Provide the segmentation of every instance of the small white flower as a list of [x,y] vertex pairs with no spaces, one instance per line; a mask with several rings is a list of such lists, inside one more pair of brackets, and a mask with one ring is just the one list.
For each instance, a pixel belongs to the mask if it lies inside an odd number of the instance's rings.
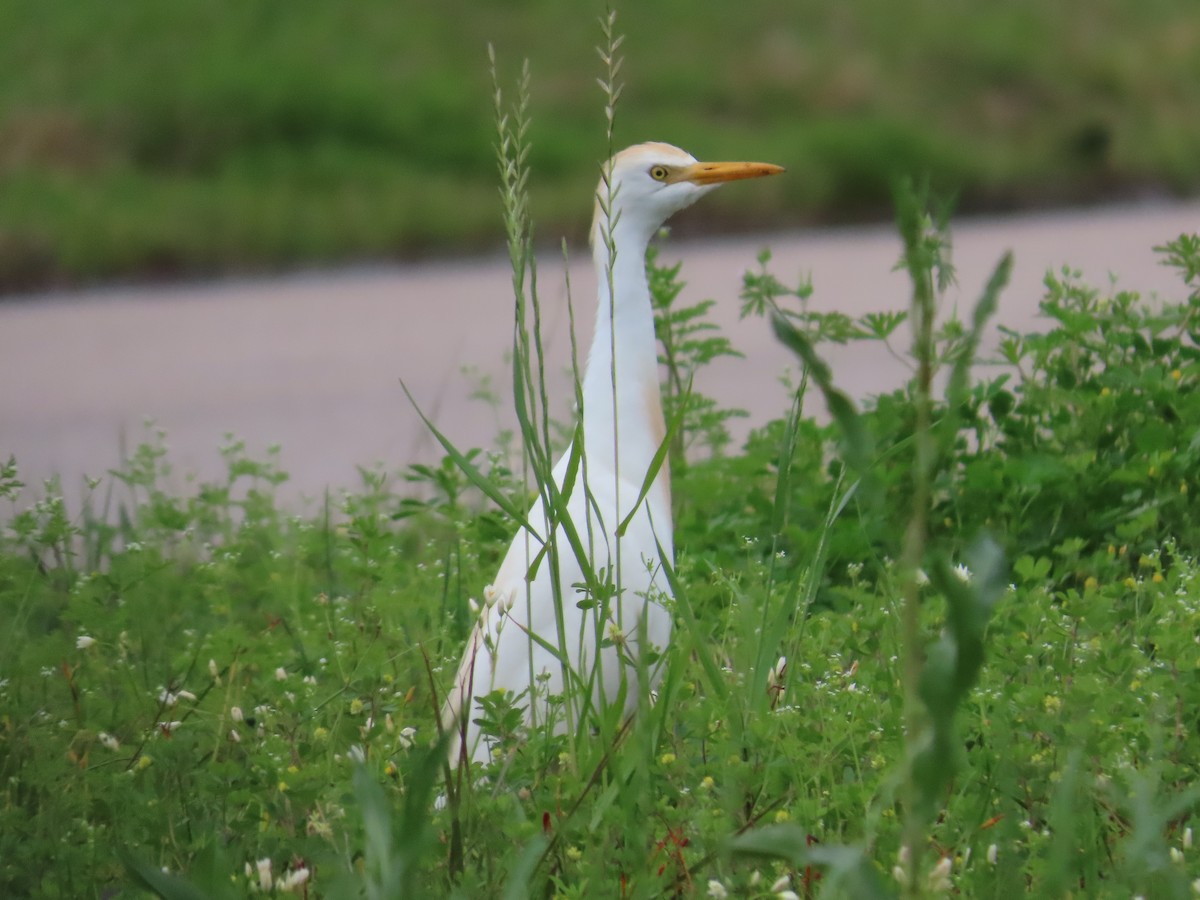
[[952,859],[948,856],[943,856],[930,873],[928,881],[929,889],[934,892],[947,892],[951,887],[951,883],[950,876],[952,868]]
[[120,747],[120,743],[117,738],[106,732],[100,732],[98,735],[98,739],[102,745],[111,751],[116,752]]
[[500,601],[500,607],[503,613],[508,613],[514,605],[516,601],[516,589],[512,588]]
[[230,717],[235,722],[240,722],[244,721],[244,714],[242,709],[238,706],[233,706],[230,710]]
[[161,704],[168,708],[174,707],[178,704],[179,696],[163,687],[160,691],[158,699]]
[[1184,863],[1184,853],[1179,849],[1172,846],[1169,850],[1169,855],[1172,862],[1178,864]]
[[317,684],[317,680],[315,676],[311,675],[308,675],[303,678],[303,683],[310,686],[314,686]]
[[219,668],[215,660],[210,658],[208,662],[208,669],[212,678],[219,681]]
[[77,637],[75,645],[77,649],[85,650],[91,647],[96,643],[96,639],[87,635],[81,635]]
[[790,889],[791,885],[789,874],[784,874],[777,879],[772,885],[770,889],[772,893],[778,894],[785,890]]
[[159,729],[163,734],[168,736],[178,729],[182,725],[182,721],[175,720],[177,721],[171,721],[159,722]]
[[282,681],[286,680],[288,676],[287,672],[285,668],[281,666],[276,669],[274,673],[276,680]]
[[308,881],[310,873],[308,869],[302,867],[286,874],[278,881],[276,886],[279,891],[290,892],[295,890],[303,885]]
[[259,888],[264,892],[268,892],[272,890],[273,882],[271,871],[271,862],[270,858],[264,858],[256,861],[256,865],[259,882]]
[[358,745],[354,745],[349,748],[347,755],[351,760],[353,762],[361,764],[365,762],[366,755],[364,749]]
[[960,563],[955,566],[953,570],[957,578],[964,583],[970,583],[974,575],[966,565]]
[[800,900],[799,895],[792,890],[788,889],[783,891],[778,892],[775,896],[781,900]]
[[404,749],[410,748],[413,744],[413,740],[417,730],[412,726],[401,729],[398,740],[399,745]]
[[997,862],[998,856],[998,848],[997,844],[993,843],[987,847],[986,858],[988,863],[994,866]]
[[1183,833],[1182,840],[1182,845],[1183,849],[1191,849],[1193,845],[1193,832],[1191,827],[1186,827]]
[[723,900],[728,897],[728,892],[722,883],[715,879],[710,879],[707,884],[707,889],[706,896],[719,900]]
[[240,743],[241,741],[240,733],[235,729],[231,729],[229,733],[229,738],[231,742],[236,743]]
[[194,703],[197,699],[197,696],[191,692],[186,690],[182,690],[177,693],[178,698],[187,700]]

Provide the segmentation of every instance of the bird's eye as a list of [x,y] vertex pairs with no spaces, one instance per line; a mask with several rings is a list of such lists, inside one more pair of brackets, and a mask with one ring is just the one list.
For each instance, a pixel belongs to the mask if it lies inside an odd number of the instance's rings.
[[661,182],[666,180],[669,174],[668,170],[665,166],[657,165],[650,168],[650,174],[653,179]]

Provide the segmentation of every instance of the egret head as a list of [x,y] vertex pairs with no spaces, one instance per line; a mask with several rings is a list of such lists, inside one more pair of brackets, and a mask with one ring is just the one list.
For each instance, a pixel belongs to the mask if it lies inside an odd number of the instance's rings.
[[619,213],[615,221],[622,230],[628,228],[647,239],[674,213],[690,205],[720,184],[728,181],[772,175],[785,171],[781,166],[754,162],[699,162],[689,153],[667,143],[651,142],[632,146],[616,154],[605,166],[605,175],[597,189],[597,201],[592,233],[593,242],[606,219],[604,210],[609,203]]

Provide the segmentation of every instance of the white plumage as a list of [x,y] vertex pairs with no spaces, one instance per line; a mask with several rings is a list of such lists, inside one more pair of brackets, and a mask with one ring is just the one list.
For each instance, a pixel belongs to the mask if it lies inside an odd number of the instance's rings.
[[[550,726],[560,732],[587,719],[587,707],[622,702],[627,712],[638,706],[637,662],[650,647],[664,649],[671,635],[671,615],[660,602],[668,593],[658,548],[669,562],[673,555],[669,468],[664,464],[620,540],[616,530],[633,508],[665,433],[658,376],[657,347],[644,258],[649,240],[668,218],[724,181],[770,175],[784,170],[764,163],[701,163],[678,147],[648,142],[625,149],[607,163],[608,187],[601,179],[591,237],[599,289],[596,326],[582,384],[584,459],[566,504],[593,572],[616,589],[609,599],[591,597],[574,586],[586,582],[585,569],[558,528],[561,619],[557,610],[550,558],[543,558],[532,581],[525,576],[543,547],[523,527],[516,536],[492,584],[484,588],[482,609],[443,709],[443,726],[457,731],[452,743],[452,759],[488,760],[491,751],[474,720],[479,717],[476,699],[501,688],[510,691],[528,726],[544,727],[548,715],[557,716]],[[549,535],[545,508],[539,498],[527,518],[539,535]],[[562,487],[571,454],[569,449],[552,470],[555,483]],[[545,698],[563,694],[568,702],[551,706]],[[657,666],[647,665],[652,683],[657,677]]]

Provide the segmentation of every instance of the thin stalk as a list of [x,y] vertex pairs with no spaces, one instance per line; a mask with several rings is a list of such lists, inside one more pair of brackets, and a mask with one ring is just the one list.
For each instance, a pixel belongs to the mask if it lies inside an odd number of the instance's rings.
[[[927,541],[931,475],[935,452],[932,430],[932,382],[934,367],[933,323],[935,312],[935,291],[931,268],[921,257],[914,239],[908,244],[905,261],[913,281],[912,317],[913,325],[913,354],[916,360],[913,492],[911,515],[905,531],[902,558],[904,602],[901,614],[902,670],[905,704],[905,731],[906,759],[915,759],[928,727],[926,710],[920,695],[920,679],[924,661],[920,629],[920,600],[918,576],[923,560]],[[904,813],[902,846],[908,850],[907,879],[903,886],[903,897],[912,898],[921,896],[920,875],[925,826],[916,778],[910,769],[902,786]]]
[[[603,234],[598,237],[606,245],[607,261],[605,273],[609,300],[610,380],[612,395],[613,437],[612,454],[615,509],[619,520],[621,508],[621,488],[618,383],[615,318],[616,304],[614,268],[616,260],[615,230],[619,213],[614,210],[616,191],[612,185],[610,163],[615,153],[614,130],[616,105],[622,89],[618,77],[622,59],[617,53],[624,38],[615,32],[616,11],[609,7],[600,21],[605,45],[598,51],[606,70],[600,80],[600,86],[605,95],[606,139],[606,162],[603,168],[603,185],[601,202],[605,207]],[[610,613],[612,597],[617,598],[617,626],[623,633],[625,628],[621,611],[622,571],[621,541],[616,540],[614,550],[613,571],[609,574],[615,593],[604,592],[605,602],[595,604],[595,670],[597,683],[603,685],[601,648],[605,625]],[[605,529],[616,527],[615,523],[602,523]],[[609,698],[601,697],[602,707]]]

